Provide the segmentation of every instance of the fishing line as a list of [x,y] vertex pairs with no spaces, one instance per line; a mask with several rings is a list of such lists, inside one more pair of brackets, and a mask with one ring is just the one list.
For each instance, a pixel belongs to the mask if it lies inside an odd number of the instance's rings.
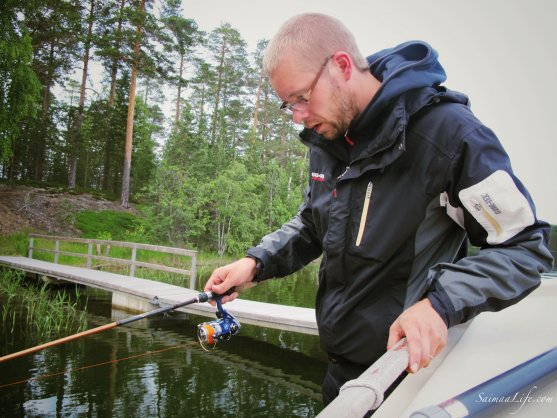
[[190,343],[185,343],[179,345],[165,348],[153,351],[148,351],[143,353],[108,361],[98,363],[77,368],[54,373],[45,375],[42,375],[23,380],[5,384],[0,385],[0,389],[6,387],[13,386],[33,381],[43,380],[49,378],[53,377],[72,373],[105,365],[117,363],[123,361],[142,357],[150,355],[157,354],[174,349],[193,345]]

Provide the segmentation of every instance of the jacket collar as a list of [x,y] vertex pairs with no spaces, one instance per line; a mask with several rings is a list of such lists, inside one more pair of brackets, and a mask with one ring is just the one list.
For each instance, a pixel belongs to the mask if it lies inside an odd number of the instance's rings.
[[438,86],[415,89],[403,93],[384,106],[382,110],[371,115],[364,111],[351,125],[347,133],[354,145],[349,145],[343,135],[334,140],[327,140],[316,133],[312,130],[304,129],[300,134],[301,141],[312,149],[321,149],[347,165],[353,165],[363,160],[368,168],[384,168],[401,156],[406,149],[406,130],[410,117],[430,105],[444,101],[458,102],[468,104],[467,97],[459,93],[453,92],[443,87]]

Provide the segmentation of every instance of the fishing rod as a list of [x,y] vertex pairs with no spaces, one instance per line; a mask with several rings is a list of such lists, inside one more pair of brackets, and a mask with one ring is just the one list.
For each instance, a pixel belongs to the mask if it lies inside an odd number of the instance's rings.
[[239,322],[229,313],[222,307],[221,300],[223,296],[232,294],[235,291],[241,290],[237,287],[229,290],[223,294],[216,294],[212,292],[202,292],[191,299],[126,318],[91,329],[17,352],[4,356],[0,357],[0,363],[30,354],[36,352],[83,337],[94,334],[139,320],[175,310],[182,307],[196,303],[201,303],[215,300],[217,304],[217,320],[202,323],[198,327],[198,338],[203,348],[206,349],[206,345],[215,345],[219,341],[226,341],[239,332],[240,326]]
[[504,408],[515,407],[508,414],[516,414],[527,404],[547,401],[551,402],[553,397],[533,394],[539,389],[555,381],[557,374],[557,346],[556,346],[502,373],[439,404],[428,406],[412,413],[409,418],[430,418],[439,417],[450,418],[474,416],[494,416]]

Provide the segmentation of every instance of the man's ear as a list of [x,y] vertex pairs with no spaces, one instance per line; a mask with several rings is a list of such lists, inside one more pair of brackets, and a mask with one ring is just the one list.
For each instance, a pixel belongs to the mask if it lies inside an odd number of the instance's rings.
[[353,62],[349,54],[343,51],[339,51],[332,55],[331,59],[341,73],[344,80],[346,81],[350,79],[352,75],[353,66]]

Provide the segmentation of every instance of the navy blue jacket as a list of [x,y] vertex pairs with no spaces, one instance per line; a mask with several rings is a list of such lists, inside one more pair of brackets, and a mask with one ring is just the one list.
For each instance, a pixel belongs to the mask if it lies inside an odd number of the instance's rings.
[[[466,321],[483,311],[496,311],[515,303],[539,286],[541,272],[551,269],[552,257],[547,248],[549,225],[536,219],[534,205],[526,189],[514,175],[507,155],[496,136],[471,113],[467,97],[442,87],[445,76],[434,50],[423,42],[410,42],[368,57],[370,70],[383,84],[368,106],[351,125],[347,133],[353,146],[342,137],[332,141],[324,139],[311,130],[301,131],[301,141],[310,148],[309,185],[306,198],[295,217],[280,229],[264,237],[259,245],[247,253],[261,260],[262,268],[255,280],[288,275],[321,256],[316,312],[321,344],[326,352],[358,364],[371,365],[385,350],[390,326],[403,310],[426,296],[449,327]],[[463,257],[466,239],[481,249],[477,255]]]

